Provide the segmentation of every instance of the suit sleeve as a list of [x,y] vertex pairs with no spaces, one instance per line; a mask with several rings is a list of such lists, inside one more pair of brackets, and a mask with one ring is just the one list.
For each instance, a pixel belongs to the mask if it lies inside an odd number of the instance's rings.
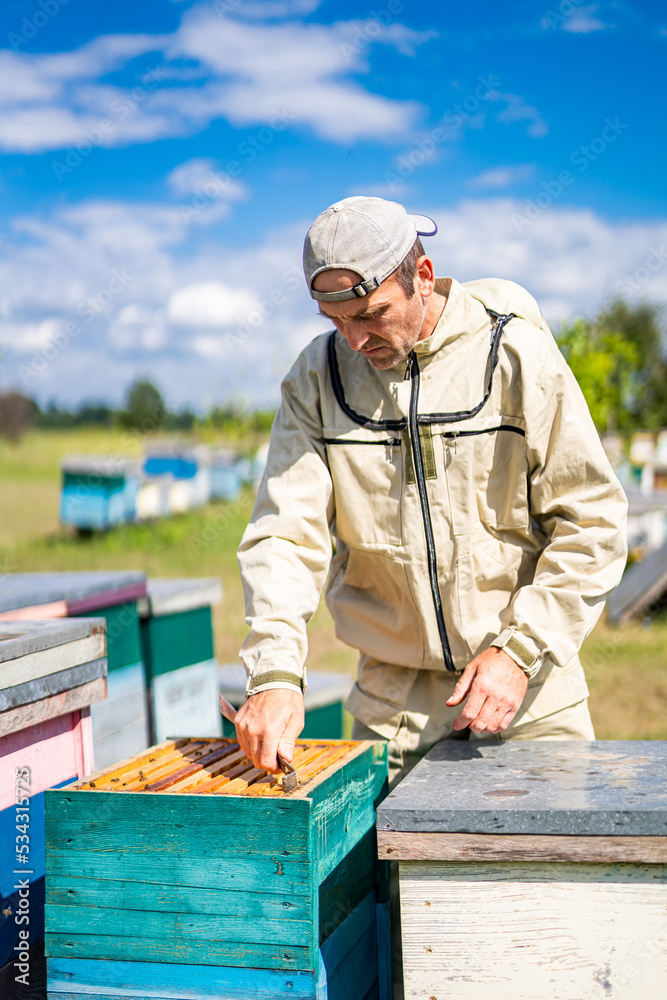
[[309,366],[308,357],[304,351],[283,383],[281,404],[272,429],[267,464],[250,522],[243,536],[238,554],[249,632],[240,653],[248,675],[248,695],[275,688],[304,691],[306,686],[307,623],[317,608],[331,560],[332,550],[330,527],[333,517],[333,491],[323,439],[318,376]]
[[509,627],[491,643],[506,649],[531,677],[537,673],[547,656],[560,667],[573,658],[601,615],[606,597],[617,585],[625,568],[627,553],[626,530],[627,499],[609,463],[578,384],[550,335],[540,335],[536,362],[523,367],[522,376],[528,459],[530,516],[547,538],[531,583],[520,588],[513,599]]

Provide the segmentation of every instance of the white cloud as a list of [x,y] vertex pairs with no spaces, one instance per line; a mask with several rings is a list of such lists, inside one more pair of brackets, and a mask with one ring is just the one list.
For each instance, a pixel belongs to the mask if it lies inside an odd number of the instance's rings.
[[167,176],[167,184],[172,193],[185,199],[190,199],[190,207],[202,209],[208,204],[221,199],[225,201],[234,201],[246,198],[248,194],[246,186],[233,178],[225,171],[219,170],[215,161],[209,158],[197,157],[184,162],[173,169]]
[[138,349],[154,352],[167,346],[167,332],[164,314],[164,309],[148,307],[140,303],[131,303],[121,307],[116,315],[112,318],[107,331],[109,344],[113,350],[122,354]]
[[543,138],[549,132],[549,125],[536,108],[528,103],[522,96],[510,93],[502,93],[498,91],[491,91],[485,98],[490,101],[506,101],[506,108],[499,112],[496,117],[496,121],[502,124],[513,124],[520,121],[528,121],[528,134],[533,138]]
[[597,3],[574,10],[565,20],[562,26],[562,30],[572,33],[588,33],[603,30],[610,26],[594,16],[600,7]]
[[40,74],[37,70],[34,63],[22,56],[8,51],[0,51],[0,105],[14,105],[28,101],[43,100],[49,100],[59,92],[59,85],[48,78],[48,74]]
[[219,282],[209,282],[184,286],[172,294],[167,305],[167,317],[174,325],[189,327],[228,327],[236,323],[244,323],[257,307],[257,301],[249,290],[229,287]]
[[504,189],[530,178],[534,171],[533,164],[520,164],[501,167],[491,168],[470,179],[468,183],[471,188],[483,190]]
[[[30,153],[76,147],[112,146],[192,134],[220,117],[237,126],[271,124],[281,109],[289,123],[308,127],[319,136],[338,142],[350,142],[360,138],[387,139],[411,129],[422,110],[420,105],[371,93],[358,79],[370,70],[367,58],[374,44],[385,44],[410,57],[433,33],[416,32],[398,23],[383,25],[374,17],[328,25],[278,19],[315,8],[308,0],[275,5],[265,4],[261,20],[256,5],[236,5],[228,0],[229,13],[221,17],[208,2],[184,11],[180,27],[171,35],[102,35],[75,51],[52,54],[0,53],[0,103],[6,106],[0,121],[0,144],[6,151]],[[124,90],[101,79],[138,56],[150,56],[154,66],[145,65],[134,86]],[[266,17],[279,18],[268,23]]]
[[377,36],[364,35],[363,23],[343,22],[331,26],[293,23],[269,25],[217,19],[201,7],[185,18],[168,51],[168,56],[195,59],[226,82],[206,85],[188,96],[188,110],[191,115],[223,116],[234,125],[243,126],[268,122],[280,111],[293,124],[305,124],[323,138],[346,142],[361,138],[384,138],[401,134],[411,127],[420,111],[416,102],[400,102],[370,93],[356,83],[340,78],[364,69],[364,59],[375,40],[413,53],[416,46],[431,37],[430,33],[417,33],[397,23],[381,29]]
[[306,16],[318,8],[321,4],[321,0],[261,0],[261,2],[251,2],[251,0],[215,0],[214,7],[221,16],[232,12],[244,18],[263,20]]
[[[524,221],[525,202],[508,198],[463,201],[453,208],[424,210],[438,221],[439,232],[428,244],[436,262],[460,280],[492,275],[509,278],[525,286],[537,298],[547,319],[556,324],[576,314],[594,312],[603,301],[618,295],[636,299],[645,298],[667,304],[667,219],[648,222],[611,222],[590,210],[553,205],[541,211],[534,221]],[[663,250],[663,264],[652,263],[653,271],[645,265],[654,248],[659,262]]]
[[16,323],[0,324],[0,343],[9,350],[21,355],[46,348],[58,335],[61,331],[61,325],[59,321],[51,316],[37,323]]
[[[0,343],[3,349],[3,384],[14,384],[45,402],[52,396],[67,404],[94,397],[119,401],[131,378],[148,374],[176,405],[206,406],[235,397],[263,406],[277,401],[280,380],[301,348],[312,336],[326,329],[306,291],[301,271],[301,249],[308,218],[260,235],[253,244],[239,245],[233,225],[222,222],[203,244],[174,205],[90,201],[37,217],[14,219],[10,240],[0,245],[0,283],[5,291],[0,312]],[[575,314],[590,313],[613,294],[667,303],[667,221],[611,221],[587,209],[550,204],[531,221],[525,218],[525,201],[508,197],[474,198],[449,206],[420,206],[439,223],[439,233],[426,244],[440,275],[451,274],[461,280],[493,275],[514,279],[534,294],[552,325]],[[63,337],[70,323],[75,330]]]

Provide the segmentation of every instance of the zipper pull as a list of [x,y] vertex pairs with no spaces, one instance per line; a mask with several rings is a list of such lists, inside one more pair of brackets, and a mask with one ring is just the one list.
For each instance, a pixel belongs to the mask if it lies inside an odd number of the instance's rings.
[[455,456],[457,453],[457,440],[460,432],[456,431],[450,431],[443,434],[443,435],[447,448],[451,449],[453,443],[453,449]]
[[406,364],[406,368],[403,380],[406,381],[412,377],[413,359],[412,353],[408,356]]

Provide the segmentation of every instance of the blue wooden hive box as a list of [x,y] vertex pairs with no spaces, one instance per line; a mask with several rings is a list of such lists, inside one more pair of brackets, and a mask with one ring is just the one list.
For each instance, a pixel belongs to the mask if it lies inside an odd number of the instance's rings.
[[387,782],[386,744],[371,743],[299,741],[294,760],[300,782],[294,791],[284,791],[281,779],[253,767],[233,739],[170,739],[132,759],[66,788],[46,793],[47,882],[46,941],[49,999],[96,998],[260,1000],[390,1000],[387,903],[378,875],[374,812]]
[[83,530],[105,530],[117,524],[133,521],[136,515],[136,499],[140,482],[140,464],[137,460],[119,458],[114,456],[71,455],[61,461],[62,483],[60,510],[60,521]]

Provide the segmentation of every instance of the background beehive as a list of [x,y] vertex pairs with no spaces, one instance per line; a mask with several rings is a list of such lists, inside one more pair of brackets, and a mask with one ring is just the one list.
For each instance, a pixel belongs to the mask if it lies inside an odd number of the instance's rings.
[[205,977],[205,996],[216,1000],[294,996],[318,998],[325,982],[329,999],[364,1000],[385,995],[378,961],[375,808],[387,774],[385,744],[299,741],[295,760],[301,781],[295,791],[286,794],[276,777],[257,770],[241,757],[235,740],[172,740],[78,784],[47,794],[47,954],[49,958],[49,995],[95,996],[114,988],[113,996],[141,988],[140,997],[174,997]]
[[218,707],[218,685],[211,606],[222,601],[222,587],[219,579],[152,579],[148,580],[146,598],[138,602],[141,630],[141,642],[150,706],[151,743],[162,742],[172,733],[188,733],[194,736],[216,736],[221,734],[221,718]]

